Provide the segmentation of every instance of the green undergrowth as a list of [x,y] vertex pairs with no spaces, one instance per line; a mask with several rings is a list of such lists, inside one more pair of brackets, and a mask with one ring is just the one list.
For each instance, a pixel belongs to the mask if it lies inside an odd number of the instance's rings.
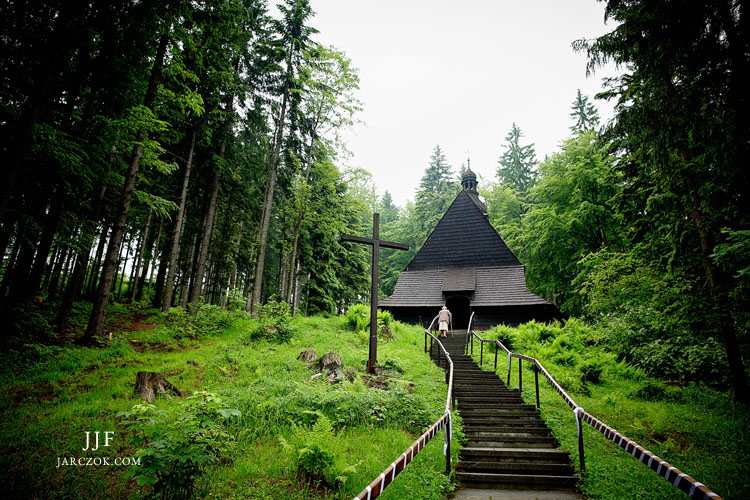
[[[177,308],[165,316],[155,311],[139,311],[103,341],[105,347],[37,346],[37,353],[6,357],[0,364],[4,376],[1,394],[0,460],[6,472],[0,482],[6,498],[148,498],[161,491],[164,498],[185,498],[189,493],[196,498],[352,498],[393,461],[444,412],[446,392],[444,373],[422,352],[423,332],[417,327],[390,322],[393,339],[382,337],[377,354],[384,375],[374,378],[364,373],[368,349],[366,332],[349,330],[345,317],[288,318],[287,311],[272,310],[260,322],[240,313],[207,307],[192,316]],[[383,498],[440,499],[453,488],[445,474],[442,432],[386,491]],[[182,392],[182,397],[160,397],[150,406],[132,398],[135,376],[138,371],[160,372]],[[332,384],[296,356],[311,347],[320,355],[333,352],[342,358],[345,380]],[[142,466],[58,466],[58,457],[141,457]],[[115,431],[109,447],[84,451],[85,431]],[[455,419],[454,429],[460,437],[460,419]],[[459,438],[452,448],[455,464]]]
[[[651,378],[641,369],[619,360],[595,339],[602,336],[591,327],[572,318],[565,325],[528,323],[517,328],[497,327],[479,334],[485,338],[499,339],[514,352],[537,358],[573,399],[588,412],[712,489],[726,499],[750,499],[750,410],[733,403],[731,395],[703,385],[664,381]],[[682,499],[688,497],[584,422],[584,448],[586,472],[580,486],[586,499]],[[578,449],[574,414],[540,373],[539,379],[541,414],[578,469]],[[529,362],[523,362],[522,394],[528,403],[535,404],[534,373]],[[508,358],[501,350],[498,354],[497,372],[503,381],[507,380]],[[494,362],[494,345],[485,345],[484,368],[492,371]],[[512,359],[510,387],[518,388],[518,359]],[[474,343],[474,359],[480,360],[480,347]]]

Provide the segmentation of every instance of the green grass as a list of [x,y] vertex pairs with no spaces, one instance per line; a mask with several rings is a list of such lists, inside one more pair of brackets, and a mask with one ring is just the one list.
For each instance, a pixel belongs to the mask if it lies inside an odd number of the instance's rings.
[[[731,395],[702,385],[685,386],[648,379],[642,372],[615,361],[602,347],[589,345],[586,328],[575,321],[570,328],[548,327],[539,335],[539,326],[481,332],[482,337],[509,339],[515,352],[536,357],[579,405],[593,415],[707,486],[727,500],[750,499],[750,410],[732,403]],[[584,447],[587,473],[580,485],[586,499],[683,499],[688,497],[584,422]],[[575,419],[572,411],[546,380],[540,375],[541,414],[564,449],[568,451],[578,469],[578,453]],[[581,366],[591,359],[604,360],[600,383],[581,382]],[[530,363],[523,362],[523,396],[528,403],[535,403],[534,375]],[[498,356],[497,374],[505,381],[507,374],[507,356],[501,352]],[[661,390],[651,402],[639,398],[644,386],[656,387]],[[492,371],[495,352],[485,346],[484,368]],[[518,387],[518,359],[513,359],[511,374],[511,387]],[[479,348],[475,342],[474,356],[479,363]],[[561,337],[565,342],[554,342]]]
[[[0,373],[4,374],[1,394],[0,461],[6,472],[0,480],[0,489],[17,498],[146,498],[150,490],[127,478],[127,467],[57,467],[57,456],[133,456],[138,448],[136,432],[118,425],[117,413],[129,410],[137,401],[131,398],[136,371],[160,371],[184,393],[207,390],[220,396],[226,405],[241,411],[241,416],[227,426],[237,441],[230,460],[209,468],[196,485],[196,497],[239,498],[351,498],[399,456],[444,410],[446,391],[443,372],[422,352],[422,330],[397,323],[392,330],[395,340],[379,343],[379,364],[384,367],[389,391],[366,387],[363,371],[367,355],[367,335],[345,329],[343,318],[298,318],[292,323],[296,331],[288,344],[253,340],[250,335],[257,323],[238,314],[230,317],[222,333],[186,338],[184,331],[202,331],[203,326],[184,328],[184,318],[167,319],[155,312],[141,313],[136,324],[155,326],[147,331],[130,331],[126,320],[104,348],[61,347],[53,348],[36,347],[23,355],[8,356],[0,362]],[[280,444],[279,436],[289,437],[292,422],[301,422],[311,409],[326,414],[342,434],[337,446],[348,464],[357,466],[340,491],[320,489],[298,477],[293,463]],[[453,488],[444,474],[443,435],[436,438],[386,491],[383,498],[439,499]],[[308,348],[313,348],[321,355],[330,351],[340,355],[347,373],[355,380],[332,385],[320,379],[310,380],[313,371],[295,357]],[[115,431],[115,438],[108,451],[83,452],[84,431]],[[159,398],[155,404],[163,410],[178,404],[178,399]],[[454,441],[453,452],[455,462],[459,444]],[[460,436],[460,421],[453,427]]]

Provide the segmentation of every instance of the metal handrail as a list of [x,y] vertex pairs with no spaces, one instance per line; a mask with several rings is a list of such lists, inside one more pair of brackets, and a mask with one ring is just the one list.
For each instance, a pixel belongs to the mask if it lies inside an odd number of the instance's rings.
[[[522,361],[526,360],[534,364],[537,411],[540,407],[538,377],[540,371],[566,403],[573,410],[576,420],[580,471],[585,474],[585,462],[583,444],[582,421],[588,423],[596,430],[645,464],[659,475],[692,498],[700,500],[707,499],[723,500],[720,496],[701,483],[657,456],[634,441],[625,436],[587,412],[574,401],[544,367],[538,359],[512,352],[497,339],[484,339],[471,329],[467,334],[466,349],[471,344],[470,351],[473,356],[473,343],[475,336],[480,343],[480,367],[483,363],[483,343],[493,343],[508,354],[507,386],[510,386],[511,361],[514,357],[519,359],[519,394],[522,389]],[[497,350],[496,348],[494,369],[497,370]]]
[[425,347],[423,351],[427,352],[427,339],[430,338],[430,357],[432,354],[433,340],[438,344],[438,366],[440,366],[440,353],[442,349],[446,362],[446,381],[448,388],[445,410],[442,416],[408,448],[377,477],[356,496],[353,500],[373,500],[382,494],[385,488],[392,483],[395,479],[424,447],[428,442],[434,438],[441,429],[445,427],[445,439],[444,452],[446,459],[446,475],[450,475],[451,467],[451,451],[452,431],[451,404],[455,409],[455,400],[453,386],[453,363],[448,352],[437,337],[429,333],[437,319],[436,315],[425,332]]

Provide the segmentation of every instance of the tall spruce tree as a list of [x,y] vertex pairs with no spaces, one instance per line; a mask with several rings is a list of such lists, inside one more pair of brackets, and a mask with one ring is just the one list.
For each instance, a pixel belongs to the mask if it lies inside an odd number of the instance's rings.
[[574,120],[574,124],[570,128],[571,132],[576,134],[585,132],[591,130],[596,130],[600,120],[598,111],[592,102],[590,102],[589,97],[582,94],[580,89],[577,89],[577,95],[571,107],[570,117]]
[[[612,0],[607,2],[605,17],[619,23],[615,30],[592,41],[578,41],[573,46],[588,53],[590,71],[611,60],[627,70],[623,76],[609,80],[607,97],[617,99],[615,122],[607,133],[619,148],[620,168],[625,177],[628,197],[641,197],[652,209],[645,214],[641,206],[629,215],[642,221],[641,244],[648,245],[648,236],[653,227],[667,227],[679,242],[670,258],[672,267],[686,274],[702,275],[711,297],[712,310],[706,317],[706,334],[716,332],[723,342],[736,401],[750,402],[748,379],[737,336],[740,318],[747,314],[747,302],[736,293],[744,284],[738,276],[737,262],[718,262],[715,250],[734,232],[748,227],[750,223],[750,181],[746,166],[750,151],[750,94],[750,26],[745,2],[709,1],[685,5],[681,2],[664,3],[646,0],[626,2]],[[646,223],[661,219],[668,224]]]
[[497,171],[497,176],[501,183],[506,185],[517,191],[522,196],[526,194],[529,189],[535,185],[537,180],[536,163],[534,144],[521,145],[520,140],[523,135],[522,131],[514,122],[508,134],[505,138],[506,143],[503,147],[504,151],[498,161],[499,165]]

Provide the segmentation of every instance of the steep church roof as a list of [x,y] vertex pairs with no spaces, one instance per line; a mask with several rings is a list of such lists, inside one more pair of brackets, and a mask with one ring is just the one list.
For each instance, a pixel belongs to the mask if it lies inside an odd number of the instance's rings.
[[489,222],[485,205],[479,198],[476,188],[476,175],[468,169],[462,177],[462,190],[456,197],[422,247],[399,277],[392,295],[379,303],[386,308],[435,307],[443,305],[447,297],[457,294],[471,297],[471,305],[487,307],[528,306],[551,306],[549,302],[526,290],[525,269]]
[[516,266],[522,265],[489,222],[486,208],[475,192],[464,189],[457,196],[422,247],[407,267],[405,271],[416,271],[420,270],[483,267]]

